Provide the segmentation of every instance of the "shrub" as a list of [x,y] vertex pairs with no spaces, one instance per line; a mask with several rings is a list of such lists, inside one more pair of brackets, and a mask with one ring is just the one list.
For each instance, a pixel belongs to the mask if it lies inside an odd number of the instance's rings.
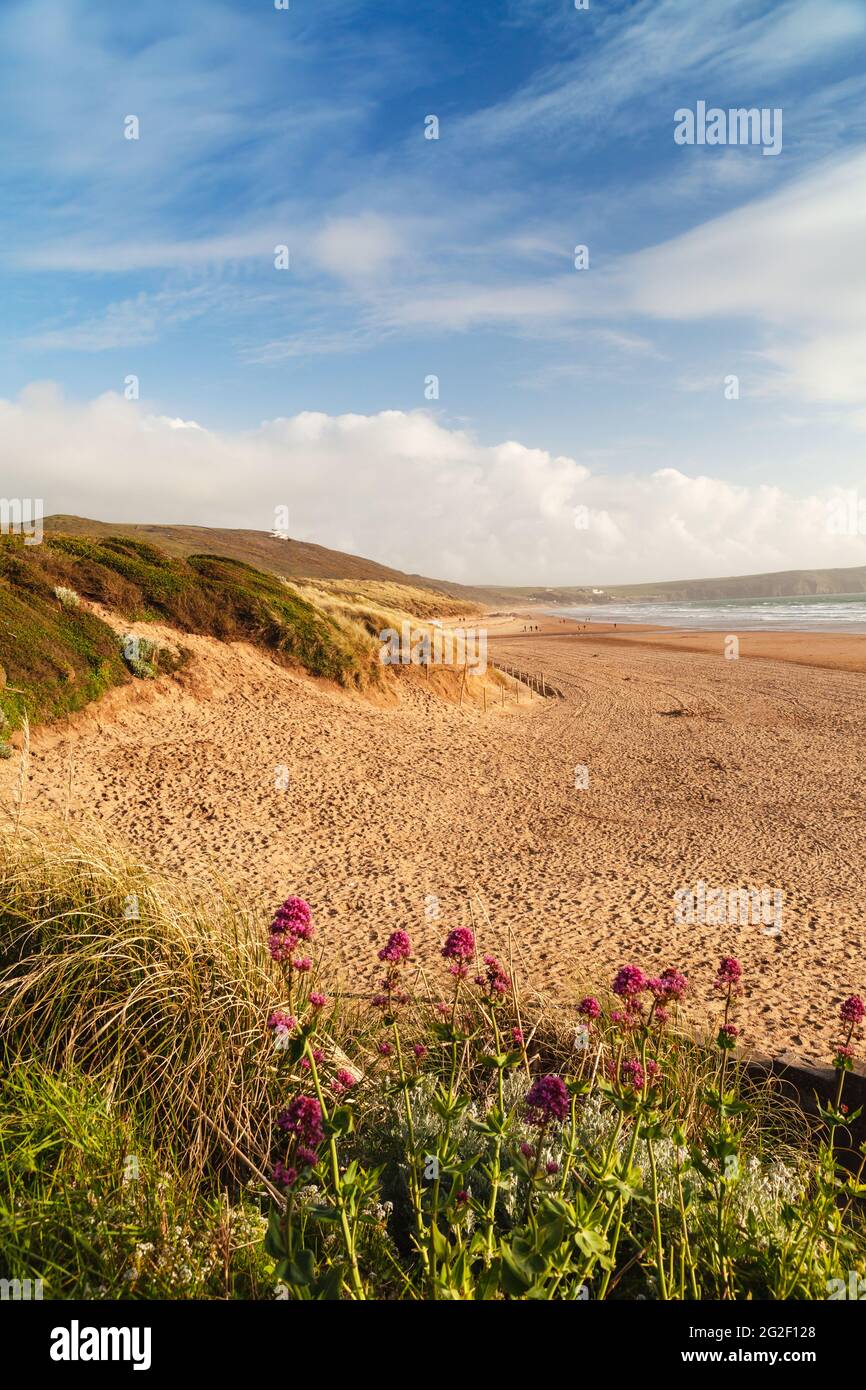
[[80,605],[80,597],[76,591],[61,585],[57,585],[54,590],[55,596],[64,608],[73,609],[77,609]]

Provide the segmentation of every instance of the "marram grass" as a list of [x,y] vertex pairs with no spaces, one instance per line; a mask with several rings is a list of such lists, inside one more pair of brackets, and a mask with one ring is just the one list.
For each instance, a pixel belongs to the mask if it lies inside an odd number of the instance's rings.
[[[0,1113],[0,1277],[42,1279],[46,1297],[369,1299],[820,1299],[839,1296],[866,1272],[862,1174],[852,1165],[844,1089],[864,1013],[858,995],[843,1005],[836,1059],[840,1088],[816,1132],[771,1081],[755,1082],[736,1059],[738,962],[708,963],[706,981],[688,981],[672,966],[655,980],[628,964],[605,991],[554,1004],[535,993],[479,944],[475,921],[444,932],[439,968],[419,970],[406,931],[381,940],[378,996],[360,1001],[342,997],[316,967],[315,921],[307,904],[289,897],[267,925],[220,884],[188,892],[142,869],[105,841],[37,837],[19,830],[0,841],[0,1044],[4,1061]],[[679,1001],[715,985],[714,1033],[701,1042],[678,1025]]]

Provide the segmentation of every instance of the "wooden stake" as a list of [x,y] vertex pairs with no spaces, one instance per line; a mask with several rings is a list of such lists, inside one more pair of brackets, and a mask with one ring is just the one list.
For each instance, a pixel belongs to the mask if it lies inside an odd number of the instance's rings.
[[467,669],[466,665],[464,664],[460,690],[459,707],[462,707],[463,693],[466,679]]

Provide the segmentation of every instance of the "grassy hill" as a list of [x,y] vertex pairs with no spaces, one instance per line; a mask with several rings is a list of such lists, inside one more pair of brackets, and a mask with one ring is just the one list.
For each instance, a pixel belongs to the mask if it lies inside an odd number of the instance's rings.
[[607,591],[612,597],[640,599],[654,598],[691,600],[736,599],[866,593],[866,566],[813,570],[795,570],[703,580],[684,580],[609,587]]
[[266,532],[246,529],[226,529],[191,526],[104,522],[68,515],[56,514],[44,519],[45,533],[79,537],[125,536],[157,546],[168,555],[180,558],[202,553],[233,559],[286,578],[378,581],[443,593],[470,602],[498,602],[501,592],[494,586],[468,586],[406,573],[371,560],[295,539],[281,539]]
[[123,537],[97,539],[52,534],[39,546],[27,546],[15,535],[0,538],[0,731],[18,723],[25,711],[31,722],[42,722],[81,708],[110,688],[177,662],[168,651],[149,650],[126,656],[114,630],[80,604],[82,598],[98,602],[129,621],[159,621],[183,633],[208,634],[224,640],[246,640],[268,650],[277,660],[351,687],[380,679],[373,641],[363,628],[321,608],[275,576],[237,560],[217,555],[171,556],[144,541]]

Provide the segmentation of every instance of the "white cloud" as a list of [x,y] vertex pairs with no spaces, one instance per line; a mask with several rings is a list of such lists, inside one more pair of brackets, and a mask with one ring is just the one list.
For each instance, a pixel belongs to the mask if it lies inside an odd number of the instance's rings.
[[404,251],[403,239],[397,227],[391,221],[370,212],[355,216],[329,219],[313,240],[312,250],[314,257],[322,267],[340,279],[351,280],[372,276],[384,269]]
[[[798,498],[776,487],[742,486],[665,467],[646,477],[595,474],[579,461],[511,441],[485,446],[464,431],[447,428],[424,412],[333,416],[312,412],[266,421],[253,430],[230,433],[210,430],[194,422],[157,416],[110,393],[84,405],[66,401],[52,384],[31,385],[16,401],[0,401],[0,469],[6,496],[43,497],[46,512],[74,512],[107,520],[166,522],[272,529],[275,506],[289,506],[291,534],[420,573],[470,582],[605,583],[866,563],[866,537],[830,536],[826,524],[830,488]],[[589,510],[589,530],[575,529],[576,507]]]

